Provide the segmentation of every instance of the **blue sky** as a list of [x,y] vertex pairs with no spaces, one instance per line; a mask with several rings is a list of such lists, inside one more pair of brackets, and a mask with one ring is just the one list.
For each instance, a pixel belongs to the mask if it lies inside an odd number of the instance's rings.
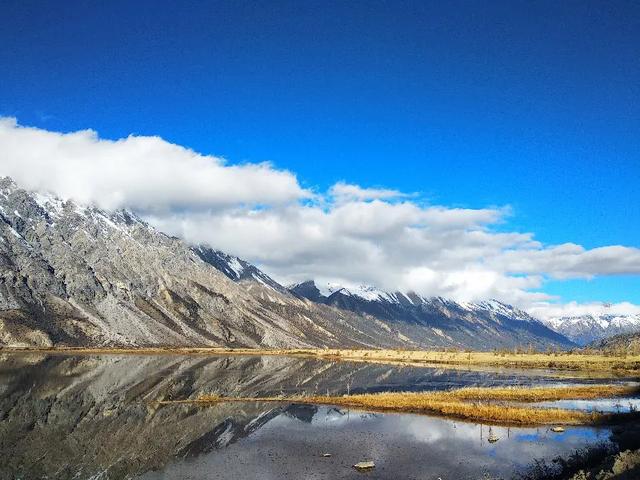
[[[117,139],[132,134],[157,135],[168,141],[239,164],[267,161],[295,173],[301,186],[323,191],[338,181],[418,193],[425,202],[453,207],[478,208],[510,205],[513,214],[497,230],[531,232],[544,244],[577,243],[587,248],[611,245],[640,246],[640,212],[637,189],[640,172],[640,6],[637,2],[524,2],[520,1],[386,2],[281,2],[82,2],[4,1],[0,9],[0,115],[16,117],[21,124],[59,132],[92,128],[103,138]],[[640,281],[637,275],[617,275],[590,280],[549,281],[543,290],[567,300],[640,301]]]

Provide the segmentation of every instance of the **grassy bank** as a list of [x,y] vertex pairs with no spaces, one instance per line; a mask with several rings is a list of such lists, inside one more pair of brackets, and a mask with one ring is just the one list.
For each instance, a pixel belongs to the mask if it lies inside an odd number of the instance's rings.
[[621,397],[638,394],[640,390],[637,386],[593,385],[589,386],[551,387],[468,388],[437,392],[401,392],[332,396],[249,397],[222,397],[215,395],[206,395],[194,400],[168,401],[158,402],[162,404],[180,403],[215,404],[226,402],[280,402],[337,406],[376,411],[387,411],[431,414],[497,424],[528,425],[562,424],[569,425],[584,425],[605,423],[621,420],[635,414],[609,414],[594,412],[584,412],[552,408],[539,408],[532,406],[514,404],[509,402],[534,402],[567,399],[589,399],[607,397]]
[[640,355],[608,354],[567,352],[547,353],[522,353],[511,351],[477,352],[422,350],[400,350],[380,349],[376,350],[356,349],[260,349],[238,348],[65,348],[29,349],[3,348],[0,352],[38,352],[88,354],[156,354],[205,355],[276,355],[367,362],[409,365],[448,366],[460,366],[467,367],[476,366],[539,369],[549,369],[594,372],[627,375],[640,375]]
[[634,372],[640,374],[640,355],[631,356],[619,355],[607,355],[591,353],[587,354],[569,352],[539,353],[522,353],[511,351],[478,352],[448,351],[414,351],[392,350],[329,350],[315,350],[308,352],[321,357],[365,361],[394,362],[414,364],[449,365],[473,365],[499,367],[553,369],[584,371]]

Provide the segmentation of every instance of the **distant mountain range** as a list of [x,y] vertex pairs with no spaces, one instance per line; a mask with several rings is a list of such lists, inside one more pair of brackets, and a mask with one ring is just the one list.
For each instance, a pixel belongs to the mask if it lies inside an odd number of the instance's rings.
[[640,332],[640,314],[630,314],[624,315],[605,312],[598,314],[575,316],[568,316],[545,320],[544,323],[550,328],[562,334],[574,342],[579,345],[586,345],[596,341],[622,334],[629,333]]
[[285,288],[256,267],[243,260],[220,251],[201,246],[192,248],[204,260],[214,266],[234,281],[244,283],[259,283],[280,292],[287,290],[298,298],[309,300],[315,304],[326,305],[393,324],[417,326],[434,337],[435,345],[469,345],[474,343],[473,336],[483,337],[486,343],[497,342],[503,346],[509,341],[506,337],[516,338],[522,335],[544,338],[551,343],[568,343],[563,337],[545,327],[539,321],[523,311],[495,300],[473,303],[462,303],[440,297],[426,298],[414,293],[390,293],[368,286],[348,288],[333,284],[320,288],[311,280]]
[[440,297],[434,297],[426,298],[412,292],[406,293],[398,292],[390,293],[368,286],[363,285],[356,288],[348,288],[335,285],[329,285],[322,291],[317,287],[314,281],[308,281],[288,287],[290,291],[297,295],[315,302],[329,305],[394,321],[420,322],[430,315],[438,316],[443,315],[449,318],[472,316],[477,319],[485,318],[489,319],[499,317],[536,324],[540,323],[525,312],[514,307],[494,300],[472,303],[457,302]]
[[164,235],[127,210],[112,212],[23,190],[8,178],[0,179],[0,345],[23,346],[81,345],[88,346],[194,346],[426,348],[447,346],[463,348],[488,349],[531,345],[537,347],[568,347],[572,343],[522,311],[499,302],[459,303],[441,298],[425,298],[412,293],[386,293],[370,287],[318,289],[312,281],[286,288],[248,262],[205,246],[190,246],[177,238]]

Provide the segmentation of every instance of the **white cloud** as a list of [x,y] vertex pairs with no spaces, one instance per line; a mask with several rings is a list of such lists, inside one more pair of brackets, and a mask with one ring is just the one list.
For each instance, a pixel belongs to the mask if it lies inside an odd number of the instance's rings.
[[302,188],[293,174],[266,164],[227,165],[221,158],[202,155],[156,137],[129,137],[115,141],[100,139],[93,130],[66,134],[19,126],[13,119],[0,119],[0,175],[9,175],[27,189],[52,191],[62,196],[110,208],[127,207],[138,211],[159,228],[193,243],[206,243],[255,262],[283,283],[313,278],[319,281],[349,284],[370,284],[386,289],[414,290],[425,295],[441,295],[463,300],[496,298],[530,308],[543,315],[557,307],[543,290],[545,278],[588,278],[599,275],[640,274],[640,248],[608,246],[588,250],[577,244],[546,246],[535,240],[532,233],[507,232],[504,224],[512,213],[509,207],[466,209],[424,204],[419,197],[395,190],[362,187],[340,181],[322,195]]
[[396,190],[375,188],[363,188],[357,185],[352,184],[348,184],[344,182],[338,182],[330,188],[329,193],[337,202],[352,201],[363,201],[379,199],[387,199],[389,200],[409,197],[414,195],[406,194]]
[[497,233],[490,228],[504,219],[505,211],[501,209],[458,210],[441,207],[422,207],[410,202],[386,203],[381,201],[336,203],[328,195],[325,207],[290,205],[285,207],[258,210],[238,209],[199,214],[183,212],[169,217],[153,217],[152,222],[162,228],[196,243],[204,242],[251,259],[284,283],[300,281],[313,278],[323,283],[332,282],[350,285],[364,283],[387,289],[415,290],[425,295],[439,295],[465,300],[496,298],[527,307],[552,298],[539,290],[547,277],[566,278],[636,272],[639,267],[638,249],[617,247],[589,250],[559,246],[547,247],[534,240],[530,233]]
[[505,252],[500,261],[502,267],[505,271],[516,273],[548,272],[555,278],[588,278],[598,275],[631,274],[640,274],[640,249],[620,246],[611,246],[596,248],[588,250],[579,245],[568,243],[562,245],[541,249]]
[[552,304],[544,302],[538,305],[534,305],[529,308],[530,313],[542,319],[549,319],[565,317],[577,317],[587,315],[610,315],[619,316],[640,315],[640,305],[636,305],[629,302],[612,303],[592,302],[584,303],[570,302],[563,304]]
[[91,202],[110,209],[125,207],[141,210],[152,210],[218,208],[241,204],[280,204],[311,196],[310,192],[301,188],[294,175],[289,172],[275,169],[267,163],[235,166],[226,165],[223,159],[211,156],[205,156],[183,147],[169,143],[158,137],[132,136],[114,141],[99,138],[96,132],[87,130],[66,134],[19,126],[13,118],[1,118],[0,126],[0,173],[11,177],[22,186],[31,189],[52,191],[64,197],[87,203]]

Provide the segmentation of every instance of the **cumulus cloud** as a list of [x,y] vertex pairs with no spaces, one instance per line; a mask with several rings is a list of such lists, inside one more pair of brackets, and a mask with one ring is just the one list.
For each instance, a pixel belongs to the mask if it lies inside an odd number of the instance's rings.
[[[639,266],[638,249],[617,247],[589,250],[572,248],[570,260],[564,258],[568,250],[566,246],[545,246],[534,240],[532,234],[495,232],[491,227],[503,221],[508,210],[502,209],[463,210],[440,207],[422,207],[409,202],[395,203],[354,201],[344,204],[327,197],[328,207],[290,205],[283,208],[252,210],[240,209],[212,212],[195,215],[183,212],[167,217],[153,217],[151,221],[162,229],[184,237],[195,243],[209,243],[219,248],[252,259],[285,284],[313,278],[322,283],[337,283],[345,285],[370,284],[386,289],[414,290],[425,295],[440,295],[463,300],[496,298],[527,307],[552,298],[540,290],[546,278],[567,278],[636,272]],[[601,256],[608,261],[593,261]]]
[[[93,131],[61,133],[19,126],[14,119],[0,119],[0,175],[9,175],[27,189],[52,191],[62,196],[112,209],[126,207],[135,210],[160,229],[194,243],[205,243],[253,261],[284,284],[311,279],[347,285],[368,284],[391,290],[412,290],[425,295],[440,295],[462,300],[496,298],[531,309],[543,316],[557,306],[544,291],[545,278],[588,278],[600,275],[640,273],[640,249],[626,246],[605,246],[588,250],[578,244],[542,245],[530,232],[506,232],[505,224],[513,213],[508,207],[466,209],[426,204],[419,196],[385,188],[368,188],[339,181],[325,192],[312,192],[301,187],[294,174],[267,164],[230,165],[220,158],[200,154],[157,137],[132,136],[115,141],[102,139]],[[566,306],[578,311],[578,305]]]
[[84,203],[94,203],[109,209],[125,207],[141,210],[154,210],[216,208],[240,204],[279,204],[297,200],[312,195],[301,187],[292,173],[274,168],[266,163],[234,166],[226,165],[224,159],[199,154],[191,150],[168,142],[158,137],[132,136],[114,141],[99,138],[95,131],[87,130],[70,133],[61,133],[20,126],[14,118],[1,118],[0,123],[0,173],[11,177],[22,186],[35,190],[47,190]]

